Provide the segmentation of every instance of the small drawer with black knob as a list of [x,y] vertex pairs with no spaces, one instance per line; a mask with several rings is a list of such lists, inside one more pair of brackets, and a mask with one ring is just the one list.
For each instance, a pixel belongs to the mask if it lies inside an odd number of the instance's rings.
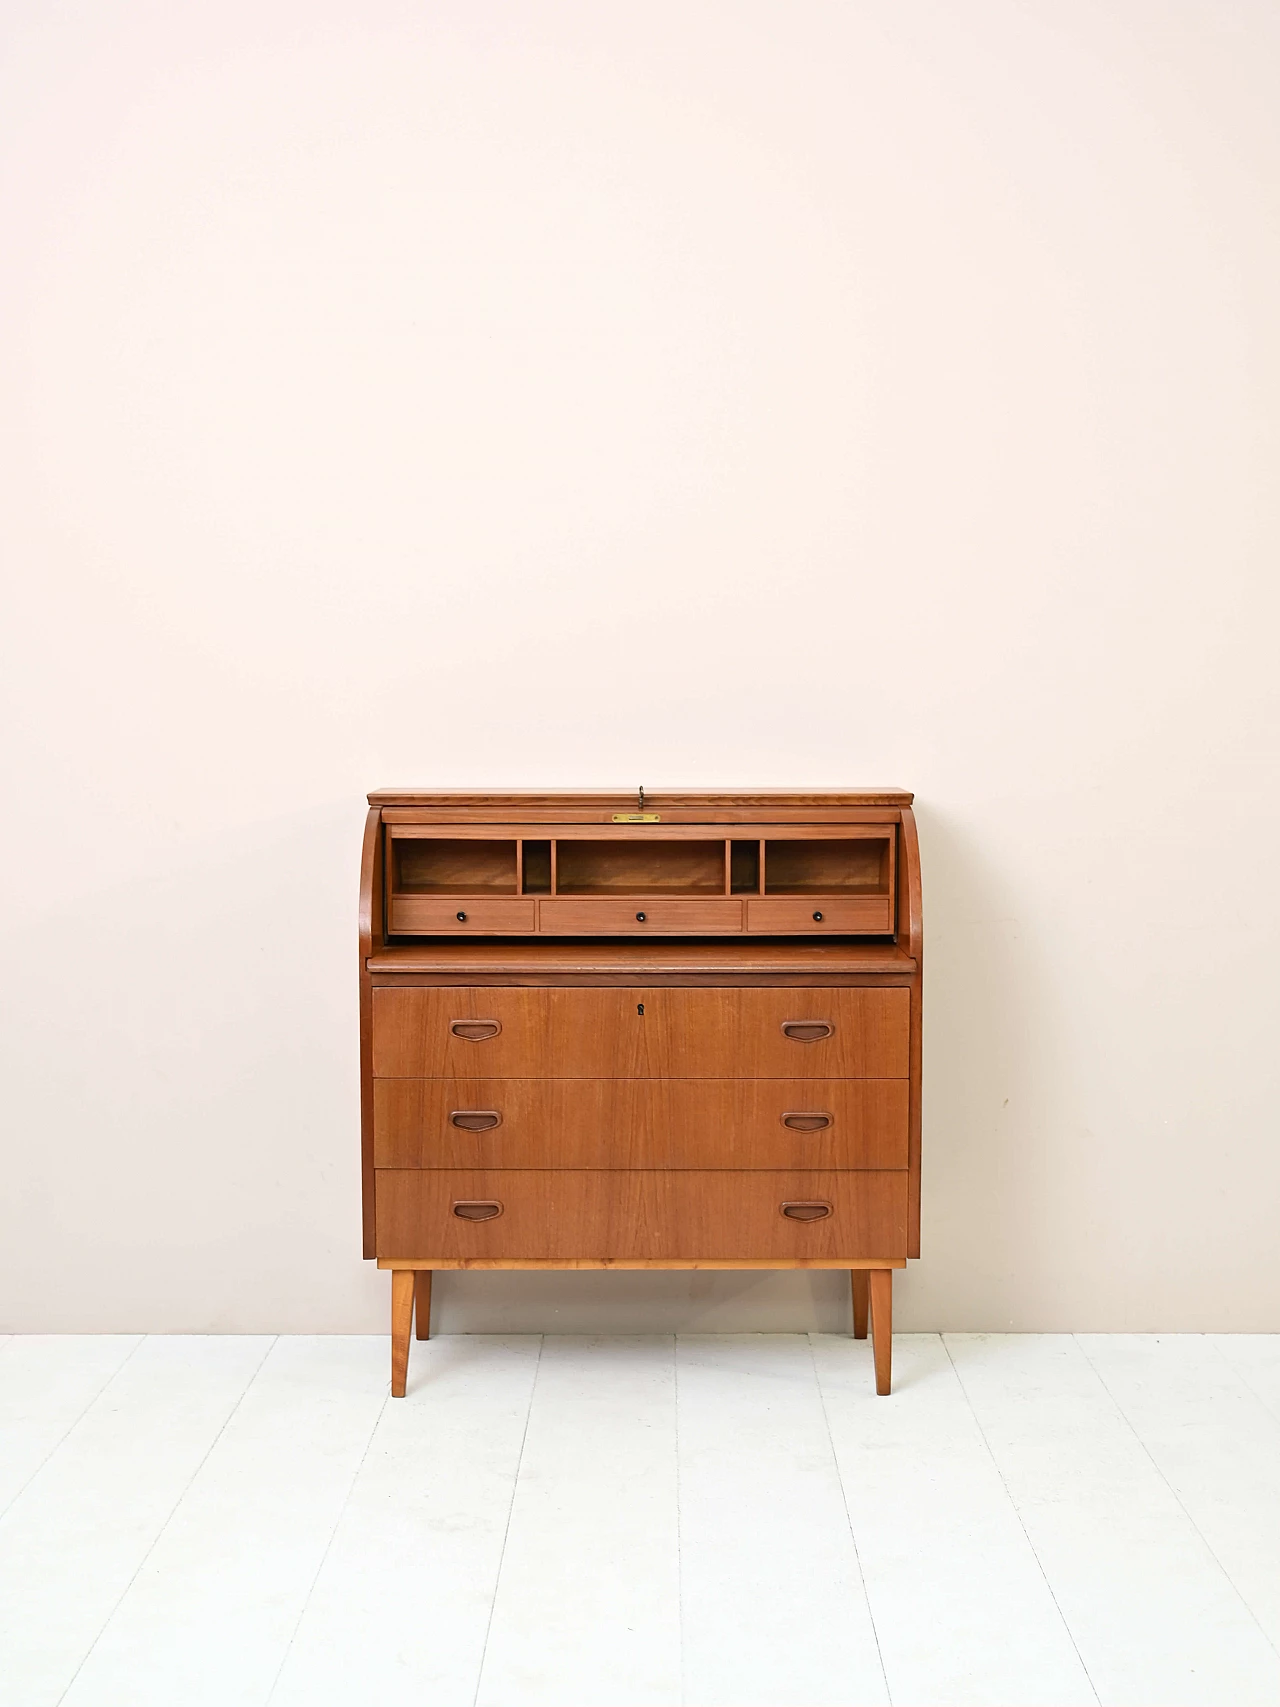
[[535,928],[536,900],[518,897],[433,896],[398,894],[392,896],[388,909],[388,929],[391,934],[416,935],[475,932],[492,934],[531,933]]
[[564,896],[539,901],[539,928],[542,933],[582,935],[693,935],[741,931],[743,927],[743,901],[729,898],[692,899],[577,897]]
[[747,928],[750,932],[782,935],[828,932],[852,935],[893,934],[891,898],[887,895],[875,894],[866,896],[820,897],[772,897],[752,898],[747,901]]

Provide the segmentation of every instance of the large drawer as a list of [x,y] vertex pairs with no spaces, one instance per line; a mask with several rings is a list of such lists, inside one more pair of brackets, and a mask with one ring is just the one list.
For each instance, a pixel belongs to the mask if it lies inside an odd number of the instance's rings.
[[905,988],[381,988],[373,990],[373,1071],[377,1077],[569,1078],[906,1078],[909,1073],[909,990]]
[[[382,1258],[409,1260],[476,1258],[507,1260],[594,1258],[686,1259],[893,1259],[907,1255],[907,1175],[906,1171],[486,1170],[380,1170],[376,1174],[377,1255]],[[821,1210],[822,1219],[804,1218]]]
[[805,1169],[900,1168],[907,1167],[909,1082],[905,1079],[795,1080],[765,1079],[383,1079],[374,1086],[374,1156],[380,1168],[650,1168]]

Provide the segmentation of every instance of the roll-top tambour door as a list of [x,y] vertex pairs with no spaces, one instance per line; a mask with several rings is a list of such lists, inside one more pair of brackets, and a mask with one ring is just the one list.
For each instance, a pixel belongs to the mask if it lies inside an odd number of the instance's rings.
[[906,1078],[909,1073],[909,989],[897,987],[747,988],[383,988],[373,991],[373,1066],[377,1077],[792,1078]]
[[790,1080],[772,1079],[383,1079],[376,1081],[374,1103],[375,1166],[393,1168],[903,1168],[907,1167],[909,1082],[903,1079]]

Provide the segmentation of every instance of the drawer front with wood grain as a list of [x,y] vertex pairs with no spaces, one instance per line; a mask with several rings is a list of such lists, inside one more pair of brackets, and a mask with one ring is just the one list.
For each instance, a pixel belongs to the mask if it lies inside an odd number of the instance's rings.
[[479,1258],[515,1260],[577,1258],[703,1259],[893,1259],[906,1257],[908,1172],[895,1171],[501,1170],[379,1169],[376,1175],[377,1254],[383,1258],[409,1260]]
[[379,1079],[374,1086],[374,1158],[379,1168],[466,1168],[890,1169],[907,1167],[909,1083],[905,1079],[792,1080],[516,1079]]
[[557,898],[539,901],[539,928],[542,933],[580,935],[630,935],[635,937],[740,932],[743,928],[743,902],[735,899]]
[[747,927],[750,932],[775,934],[832,933],[859,934],[893,934],[892,901],[888,895],[867,896],[820,898],[766,897],[747,901]]
[[902,987],[762,989],[756,988],[383,988],[372,991],[374,1076],[405,1078],[908,1078],[910,991]]
[[405,895],[393,896],[389,906],[388,928],[392,934],[488,933],[499,934],[533,932],[536,922],[534,900],[514,897],[448,897]]

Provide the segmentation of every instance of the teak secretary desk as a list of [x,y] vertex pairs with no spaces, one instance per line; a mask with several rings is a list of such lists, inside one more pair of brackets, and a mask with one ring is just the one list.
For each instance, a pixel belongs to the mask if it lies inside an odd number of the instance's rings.
[[909,793],[892,789],[829,791],[444,792],[407,789],[371,793],[361,870],[360,951],[364,1252],[392,1273],[392,1394],[404,1395],[415,1303],[418,1338],[428,1337],[432,1271],[466,1269],[850,1269],[855,1336],[865,1337],[870,1314],[877,1392],[890,1391],[892,1272],[919,1253],[922,923],[918,849]]

